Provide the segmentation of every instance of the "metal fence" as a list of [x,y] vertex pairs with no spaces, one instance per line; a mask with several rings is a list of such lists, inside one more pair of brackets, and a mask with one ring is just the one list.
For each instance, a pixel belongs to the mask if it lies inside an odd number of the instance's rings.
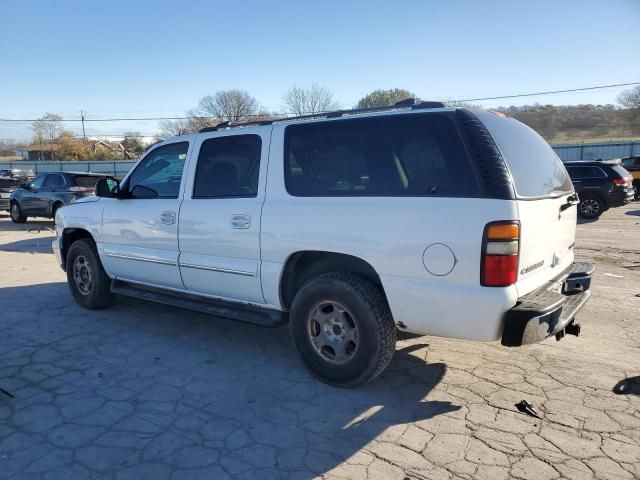
[[27,161],[16,161],[14,162],[0,162],[0,170],[5,169],[13,169],[30,170],[35,174],[57,171],[89,172],[110,174],[116,177],[123,177],[132,167],[136,161],[93,161],[89,162],[75,161],[48,162],[44,161],[31,162]]
[[[12,162],[0,162],[0,169],[15,169],[30,170],[35,174],[57,171],[73,171],[103,173],[110,174],[117,177],[123,177],[132,167],[137,162],[133,161],[93,161],[89,162],[75,161],[48,162],[44,161],[31,162],[26,161],[16,161]],[[621,158],[634,155],[640,155],[640,142],[608,142],[604,143],[576,144],[564,144],[552,145],[552,147],[563,161]]]
[[608,142],[604,143],[572,144],[566,144],[552,145],[552,147],[558,155],[564,161],[588,160],[622,158],[634,155],[640,155],[640,142]]

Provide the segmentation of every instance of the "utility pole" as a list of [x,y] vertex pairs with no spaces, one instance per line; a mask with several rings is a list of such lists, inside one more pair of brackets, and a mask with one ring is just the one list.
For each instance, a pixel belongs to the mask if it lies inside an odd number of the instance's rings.
[[85,125],[86,111],[85,113],[82,109],[81,111],[81,117],[83,136],[83,140],[85,144],[86,142]]

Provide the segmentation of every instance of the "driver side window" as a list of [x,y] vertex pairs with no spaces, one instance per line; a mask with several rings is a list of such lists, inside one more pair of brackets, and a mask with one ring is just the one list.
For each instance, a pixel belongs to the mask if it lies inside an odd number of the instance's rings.
[[39,190],[42,186],[45,179],[46,175],[39,175],[29,182],[28,187],[29,190],[34,191]]
[[134,198],[177,198],[178,196],[188,148],[188,142],[181,142],[159,147],[150,152],[137,167],[128,179],[126,188]]

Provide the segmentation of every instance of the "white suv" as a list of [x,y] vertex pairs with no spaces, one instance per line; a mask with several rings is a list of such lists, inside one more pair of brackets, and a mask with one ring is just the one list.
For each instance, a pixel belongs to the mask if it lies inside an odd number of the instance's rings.
[[60,209],[56,216],[57,238],[52,245],[77,303],[89,309],[107,307],[121,294],[269,326],[289,322],[292,340],[305,365],[319,378],[334,385],[353,386],[373,378],[383,371],[393,356],[397,330],[485,342],[500,339],[509,347],[580,331],[573,317],[588,299],[592,265],[573,263],[577,197],[564,167],[549,145],[535,132],[518,121],[492,112],[449,108],[434,102],[405,101],[392,107],[218,127],[164,141],[150,149],[119,185],[111,178],[99,182],[96,195]]

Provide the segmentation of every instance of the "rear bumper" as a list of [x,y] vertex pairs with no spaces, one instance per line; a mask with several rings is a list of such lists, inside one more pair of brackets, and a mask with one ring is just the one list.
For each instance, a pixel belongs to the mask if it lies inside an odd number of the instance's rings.
[[634,200],[635,191],[633,187],[624,190],[612,192],[608,197],[607,202],[608,207],[613,208],[622,206],[627,204]]
[[[502,344],[506,346],[517,346],[539,342],[553,335],[560,337],[564,335],[565,329],[575,332],[580,330],[572,324],[575,317],[591,296],[590,285],[594,264],[583,262],[574,264],[571,269],[553,282],[551,289],[545,288],[537,290],[518,299],[518,303],[505,314],[505,320],[502,338]],[[552,287],[560,287],[559,291]]]

